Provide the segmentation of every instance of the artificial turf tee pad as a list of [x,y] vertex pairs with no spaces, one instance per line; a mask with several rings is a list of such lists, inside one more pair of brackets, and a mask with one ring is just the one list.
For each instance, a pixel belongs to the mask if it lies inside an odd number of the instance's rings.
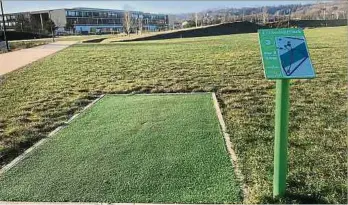
[[235,180],[234,173],[222,137],[210,94],[187,94],[183,95],[118,95],[106,96],[91,108],[74,120],[64,129],[50,139],[17,165],[0,176],[0,200],[27,201],[79,201],[102,202],[151,202],[174,203],[231,203],[240,202],[240,190]]

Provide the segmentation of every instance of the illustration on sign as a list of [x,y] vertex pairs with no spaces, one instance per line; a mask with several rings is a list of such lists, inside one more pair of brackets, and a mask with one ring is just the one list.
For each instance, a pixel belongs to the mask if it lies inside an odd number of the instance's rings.
[[315,76],[314,70],[311,62],[303,31],[300,29],[291,28],[293,29],[263,29],[259,30],[259,37],[261,49],[263,63],[266,77],[270,79],[293,78],[314,78]]

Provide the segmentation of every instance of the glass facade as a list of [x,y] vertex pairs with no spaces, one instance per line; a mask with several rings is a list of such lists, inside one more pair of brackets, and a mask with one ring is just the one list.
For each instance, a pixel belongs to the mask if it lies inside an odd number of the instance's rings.
[[122,13],[118,12],[99,12],[89,11],[71,10],[67,10],[66,12],[66,16],[69,17],[81,17],[98,18],[120,18],[122,17]]
[[[100,9],[88,8],[74,8],[72,9],[62,9],[42,11],[28,12],[5,14],[5,25],[10,29],[15,29],[18,16],[21,15],[25,17],[35,29],[42,29],[42,24],[40,16],[45,17],[42,18],[43,22],[47,21],[50,18],[54,20],[61,32],[69,31],[84,32],[92,32],[92,30],[111,31],[123,32],[124,15],[125,11],[119,10]],[[137,11],[130,11],[133,23],[132,32],[137,32],[141,29],[143,30],[156,31],[168,29],[168,15],[145,13]],[[66,23],[71,25],[74,27],[66,30]],[[138,27],[142,24],[142,28]],[[2,21],[0,24],[2,27]]]
[[[77,9],[68,9],[64,12],[66,12],[66,19],[68,23],[74,25],[75,29],[78,28],[81,30],[93,27],[95,28],[100,27],[100,28],[104,27],[109,29],[101,29],[104,30],[109,30],[113,28],[117,28],[118,32],[120,29],[122,30],[124,18],[124,11],[118,10],[89,9],[79,8]],[[142,21],[143,29],[146,30],[163,30],[168,27],[168,16],[161,14],[152,14],[148,13],[138,12],[131,11],[131,15],[134,22]]]
[[[9,27],[7,28],[11,28],[15,26],[16,26],[17,16],[19,14],[4,14],[5,26]],[[3,25],[2,16],[0,13],[0,24],[2,28]]]

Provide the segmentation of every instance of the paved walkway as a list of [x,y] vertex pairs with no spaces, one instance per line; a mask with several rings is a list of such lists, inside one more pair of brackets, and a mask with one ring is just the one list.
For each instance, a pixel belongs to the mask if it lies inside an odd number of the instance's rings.
[[44,45],[26,49],[0,54],[0,75],[7,73],[22,67],[26,65],[42,58],[52,54],[70,46],[71,45],[76,43],[76,41],[60,41],[62,42],[57,42]]

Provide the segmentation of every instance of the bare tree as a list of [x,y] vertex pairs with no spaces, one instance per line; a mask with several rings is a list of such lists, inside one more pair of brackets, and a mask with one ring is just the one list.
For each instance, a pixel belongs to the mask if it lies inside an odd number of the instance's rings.
[[268,21],[268,11],[267,7],[263,7],[263,11],[262,15],[263,19],[263,24],[266,24]]
[[244,7],[242,10],[242,21],[246,20],[245,19],[245,16]]
[[132,15],[130,11],[125,11],[124,14],[123,23],[123,27],[125,32],[128,36],[130,35],[133,24]]
[[138,34],[142,35],[140,34],[142,34],[143,26],[143,17],[141,16],[139,16],[137,20],[137,28]]
[[202,26],[203,25],[204,15],[202,13],[198,13],[197,17],[198,19],[198,26]]
[[195,23],[197,29],[198,26],[198,13],[196,11],[195,16]]
[[25,32],[23,31],[30,32],[32,31],[31,25],[29,19],[24,16],[23,14],[19,14],[16,19],[16,21],[15,30],[18,31]]
[[226,12],[224,12],[221,18],[221,23],[227,23],[228,21],[228,13]]

